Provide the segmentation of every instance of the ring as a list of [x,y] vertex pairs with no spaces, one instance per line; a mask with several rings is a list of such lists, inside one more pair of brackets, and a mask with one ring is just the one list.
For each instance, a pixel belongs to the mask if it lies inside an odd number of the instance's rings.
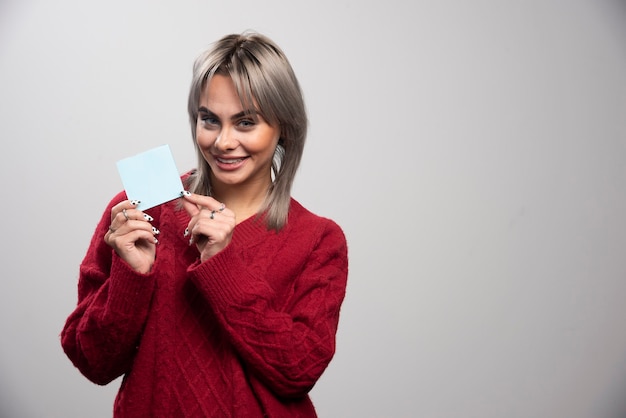
[[109,226],[109,228],[108,228],[111,233],[114,233],[116,230],[111,227],[113,226]]
[[223,203],[222,202],[218,210],[220,212],[222,212],[225,208],[225,204]]
[[214,210],[212,210],[210,215],[210,219],[214,219],[216,211]]
[[129,216],[127,214],[126,209],[122,209],[124,210],[122,212],[127,221],[130,220]]

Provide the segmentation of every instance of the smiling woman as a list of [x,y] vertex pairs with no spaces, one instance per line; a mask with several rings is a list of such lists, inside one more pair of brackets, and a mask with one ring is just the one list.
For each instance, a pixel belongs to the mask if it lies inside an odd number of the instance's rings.
[[272,40],[258,34],[226,35],[196,61],[189,99],[189,114],[199,167],[181,177],[185,186],[180,199],[143,211],[122,192],[113,198],[102,217],[80,269],[78,306],[67,320],[62,333],[62,345],[69,359],[88,379],[103,385],[123,375],[123,381],[115,402],[114,417],[316,417],[316,413],[308,394],[333,358],[339,314],[345,293],[348,270],[347,245],[342,229],[334,222],[311,213],[290,196],[291,185],[301,157],[306,133],[306,115],[298,83],[286,58]]
[[201,96],[196,131],[196,140],[199,151],[210,168],[210,175],[213,197],[222,201],[231,201],[235,198],[243,204],[238,211],[238,222],[256,213],[261,206],[272,183],[271,170],[274,155],[280,136],[280,128],[267,123],[259,111],[242,109],[242,103],[230,76],[217,74],[208,82]]
[[[291,187],[302,156],[307,129],[307,116],[300,86],[291,66],[280,48],[264,36],[257,34],[246,36],[231,35],[224,37],[216,47],[200,55],[195,63],[188,105],[188,109],[193,138],[198,142],[198,170],[189,179],[190,190],[201,194],[212,195],[212,188],[218,186],[211,183],[211,170],[210,163],[214,158],[208,158],[199,141],[212,137],[203,133],[205,128],[217,134],[213,138],[226,134],[225,140],[238,140],[230,136],[230,129],[216,131],[217,125],[210,125],[216,122],[225,123],[224,117],[234,124],[238,119],[232,120],[238,112],[247,113],[249,117],[238,121],[241,133],[247,132],[244,126],[253,131],[258,131],[247,124],[260,122],[263,130],[270,127],[278,132],[278,146],[274,146],[272,168],[275,179],[269,185],[267,196],[263,200],[258,212],[266,212],[266,222],[270,228],[280,229],[285,222],[289,208]],[[229,104],[231,113],[215,118],[209,105],[218,106],[217,101],[224,111]],[[217,81],[212,82],[216,75]],[[218,88],[220,95],[216,96]]]

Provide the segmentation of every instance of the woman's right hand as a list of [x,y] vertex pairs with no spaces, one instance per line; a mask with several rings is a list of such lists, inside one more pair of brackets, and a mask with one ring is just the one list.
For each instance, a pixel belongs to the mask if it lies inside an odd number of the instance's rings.
[[155,236],[159,234],[158,229],[154,228],[150,222],[154,219],[136,208],[138,202],[126,200],[113,207],[111,211],[111,224],[104,238],[105,242],[115,250],[117,254],[131,266],[135,270],[144,274],[149,273],[154,263],[156,252],[156,245],[158,241]]

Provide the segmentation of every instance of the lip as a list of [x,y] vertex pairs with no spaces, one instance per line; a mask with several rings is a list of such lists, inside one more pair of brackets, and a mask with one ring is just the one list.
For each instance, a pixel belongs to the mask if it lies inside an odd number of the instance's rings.
[[239,157],[227,156],[229,157],[213,155],[213,158],[217,167],[222,170],[227,171],[233,171],[238,169],[242,167],[247,161],[249,157],[243,156],[245,157]]

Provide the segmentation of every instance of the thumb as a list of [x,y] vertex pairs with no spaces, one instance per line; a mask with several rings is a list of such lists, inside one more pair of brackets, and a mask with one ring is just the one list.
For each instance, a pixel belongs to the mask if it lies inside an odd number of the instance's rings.
[[199,213],[200,211],[200,207],[194,203],[191,202],[183,198],[182,201],[182,205],[183,207],[191,217],[192,217]]

